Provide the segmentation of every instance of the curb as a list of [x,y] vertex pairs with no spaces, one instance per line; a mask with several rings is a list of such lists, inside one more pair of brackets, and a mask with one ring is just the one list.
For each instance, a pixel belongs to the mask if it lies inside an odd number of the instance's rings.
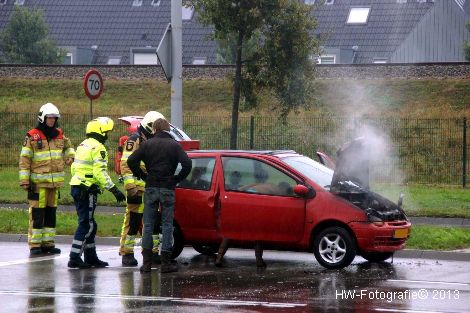
[[[425,250],[406,249],[395,252],[394,257],[397,258],[414,258],[419,259],[440,260],[457,261],[470,262],[470,253],[467,252],[449,251]],[[28,238],[27,234],[0,234],[0,242],[22,242],[26,243]],[[120,237],[97,237],[95,239],[97,245],[109,245],[119,247]],[[55,242],[63,244],[71,244],[74,236],[68,235],[57,235]]]

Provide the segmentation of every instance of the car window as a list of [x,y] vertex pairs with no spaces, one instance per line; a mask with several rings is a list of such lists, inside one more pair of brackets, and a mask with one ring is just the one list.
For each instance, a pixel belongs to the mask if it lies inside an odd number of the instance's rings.
[[325,166],[309,158],[304,156],[296,156],[290,157],[282,158],[282,161],[286,163],[292,167],[300,173],[301,173],[325,189],[329,189],[332,179],[333,171]]
[[224,173],[225,190],[251,193],[284,196],[295,196],[293,189],[297,183],[295,180],[277,169],[267,164],[260,161],[248,158],[230,157],[222,157]]
[[[215,162],[215,158],[193,158],[192,161],[192,169],[190,173],[187,178],[180,182],[177,186],[182,188],[204,190],[209,190],[212,182],[212,179]],[[179,172],[181,165],[179,165],[177,171]]]

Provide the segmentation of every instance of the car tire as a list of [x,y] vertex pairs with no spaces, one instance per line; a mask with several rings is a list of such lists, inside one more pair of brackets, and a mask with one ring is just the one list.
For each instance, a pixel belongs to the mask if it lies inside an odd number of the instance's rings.
[[184,248],[184,238],[179,226],[175,225],[174,224],[173,237],[173,242],[172,259],[174,259],[178,257],[181,253]]
[[321,265],[329,269],[338,269],[343,268],[351,264],[356,255],[356,245],[355,240],[351,234],[344,228],[339,226],[332,226],[334,227],[329,227],[322,230],[316,235],[313,241],[313,248],[314,256]]
[[382,262],[392,257],[393,253],[391,252],[368,252],[366,253],[362,253],[361,256],[368,261],[373,263]]
[[218,251],[218,245],[198,245],[196,244],[191,246],[199,253],[205,255],[213,255],[217,253]]

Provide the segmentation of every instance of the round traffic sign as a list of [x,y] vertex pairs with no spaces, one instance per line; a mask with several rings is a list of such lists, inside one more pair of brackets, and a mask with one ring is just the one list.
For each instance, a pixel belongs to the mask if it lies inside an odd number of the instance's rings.
[[99,98],[102,92],[104,87],[103,82],[101,75],[97,70],[93,69],[90,69],[85,75],[83,79],[83,87],[87,96],[91,100],[93,100]]

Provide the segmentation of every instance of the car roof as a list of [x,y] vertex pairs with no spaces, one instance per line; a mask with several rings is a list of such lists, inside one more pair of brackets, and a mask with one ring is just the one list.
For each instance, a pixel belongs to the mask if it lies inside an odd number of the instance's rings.
[[212,150],[191,150],[190,153],[202,153],[229,154],[241,154],[262,155],[274,155],[278,156],[283,155],[299,155],[298,153],[293,150],[237,150],[221,149],[219,150],[216,149]]

